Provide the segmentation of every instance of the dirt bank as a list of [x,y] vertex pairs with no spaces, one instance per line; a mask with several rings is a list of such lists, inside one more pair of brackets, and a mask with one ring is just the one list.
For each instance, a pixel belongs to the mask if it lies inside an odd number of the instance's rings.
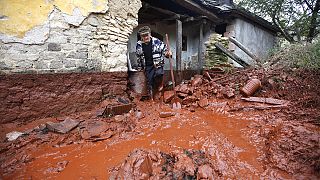
[[16,122],[20,123],[29,122],[36,119],[47,117],[58,117],[78,112],[90,110],[99,103],[107,96],[111,96],[125,93],[127,86],[127,73],[123,72],[124,73],[81,73],[49,74],[22,74],[0,75],[0,110],[1,124],[5,123]]

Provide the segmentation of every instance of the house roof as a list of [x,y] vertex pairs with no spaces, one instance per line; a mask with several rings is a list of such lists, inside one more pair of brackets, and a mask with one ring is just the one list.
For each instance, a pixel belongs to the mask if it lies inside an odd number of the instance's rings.
[[233,2],[229,0],[192,0],[194,1],[201,4],[202,7],[210,10],[216,14],[219,17],[223,19],[232,19],[236,17],[246,19],[259,25],[265,28],[270,31],[274,32],[275,33],[280,31],[281,30],[268,21],[244,9],[239,7],[235,6]]
[[[142,0],[143,4],[143,8],[138,12],[142,15],[138,18],[140,18],[141,22],[152,22],[152,20],[170,19],[170,18],[174,17],[174,13],[180,17],[197,17],[204,16],[216,24],[220,24],[225,23],[235,18],[242,18],[258,25],[273,33],[279,32],[279,29],[266,20],[247,11],[239,8],[235,6],[232,0]],[[168,13],[172,11],[172,14]]]
[[245,19],[255,23],[261,26],[267,30],[272,31],[270,32],[275,33],[280,32],[280,29],[268,21],[250,12],[240,8],[233,8],[231,9],[225,10],[220,12],[219,17],[226,19],[232,19],[236,17]]

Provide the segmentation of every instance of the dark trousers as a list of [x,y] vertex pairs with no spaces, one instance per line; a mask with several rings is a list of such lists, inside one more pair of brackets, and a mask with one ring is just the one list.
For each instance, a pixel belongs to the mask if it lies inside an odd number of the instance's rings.
[[163,66],[161,66],[157,68],[154,66],[146,66],[145,70],[145,74],[147,78],[148,88],[149,91],[153,91],[159,86],[159,82],[162,82],[163,78],[164,71]]

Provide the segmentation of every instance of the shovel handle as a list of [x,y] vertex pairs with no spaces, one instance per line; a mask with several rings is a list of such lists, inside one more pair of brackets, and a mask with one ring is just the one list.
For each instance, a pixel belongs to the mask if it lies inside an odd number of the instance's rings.
[[[173,72],[172,59],[169,55],[170,70],[171,76],[171,77],[173,85],[173,89],[175,89],[175,81]],[[168,34],[166,34],[166,45],[169,52],[170,50],[169,41]]]

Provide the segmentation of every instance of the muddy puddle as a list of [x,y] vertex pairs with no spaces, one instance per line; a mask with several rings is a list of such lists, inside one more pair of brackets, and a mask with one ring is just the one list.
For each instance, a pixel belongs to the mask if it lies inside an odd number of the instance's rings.
[[[250,121],[239,117],[218,113],[212,110],[196,109],[194,113],[186,109],[175,111],[175,116],[164,118],[160,118],[158,114],[162,111],[172,111],[166,106],[160,106],[156,104],[149,103],[141,105],[141,109],[148,107],[152,109],[148,112],[142,111],[145,117],[136,121],[134,130],[121,133],[118,135],[103,141],[95,142],[78,141],[69,145],[57,146],[47,143],[27,149],[25,153],[29,157],[30,161],[26,162],[24,166],[19,166],[15,171],[4,176],[3,179],[23,179],[27,178],[42,179],[104,179],[118,175],[122,164],[130,153],[136,151],[156,151],[163,154],[168,154],[173,157],[179,157],[194,151],[198,151],[205,155],[205,161],[209,162],[217,177],[226,178],[234,178],[241,177],[245,179],[250,178],[256,179],[263,177],[289,177],[286,173],[274,170],[266,170],[262,160],[262,154],[256,147],[258,144],[251,141],[247,134]],[[200,165],[195,165],[196,170],[201,169]]]

